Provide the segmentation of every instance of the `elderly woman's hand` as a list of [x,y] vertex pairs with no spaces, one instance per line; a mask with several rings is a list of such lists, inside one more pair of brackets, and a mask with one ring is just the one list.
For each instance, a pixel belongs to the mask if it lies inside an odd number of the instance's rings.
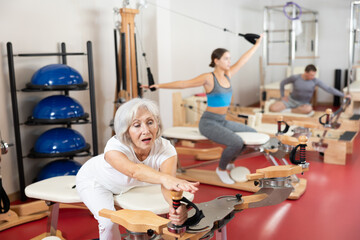
[[172,223],[176,225],[182,225],[187,219],[187,212],[188,210],[184,204],[182,204],[175,210],[170,204],[169,215],[169,221],[170,219]]
[[167,189],[169,190],[180,191],[184,191],[189,192],[194,194],[198,190],[197,185],[198,187],[200,183],[198,182],[189,182],[185,180],[179,179],[170,175],[167,175],[167,176],[163,181],[162,185]]

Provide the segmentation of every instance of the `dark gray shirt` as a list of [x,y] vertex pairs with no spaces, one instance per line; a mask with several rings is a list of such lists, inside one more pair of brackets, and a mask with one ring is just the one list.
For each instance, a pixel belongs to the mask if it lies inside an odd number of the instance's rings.
[[338,90],[334,88],[327,85],[321,81],[319,79],[315,78],[311,80],[304,80],[301,75],[303,74],[296,74],[298,75],[293,75],[283,80],[280,85],[280,89],[281,97],[284,97],[284,86],[287,84],[292,83],[293,87],[293,89],[290,95],[293,99],[303,103],[310,103],[313,93],[315,89],[315,86],[317,86],[329,93],[337,96],[344,97],[344,94]]

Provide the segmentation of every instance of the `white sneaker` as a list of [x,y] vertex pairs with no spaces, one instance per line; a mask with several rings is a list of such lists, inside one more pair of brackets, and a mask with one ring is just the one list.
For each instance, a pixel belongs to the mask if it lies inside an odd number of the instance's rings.
[[235,168],[235,164],[233,163],[229,163],[228,165],[227,163],[226,170],[232,171],[231,170]]
[[291,108],[287,108],[283,110],[282,109],[281,113],[291,113],[291,111],[292,113]]
[[227,171],[222,171],[218,169],[220,168],[216,168],[216,172],[222,182],[226,184],[233,184],[235,183],[230,177]]

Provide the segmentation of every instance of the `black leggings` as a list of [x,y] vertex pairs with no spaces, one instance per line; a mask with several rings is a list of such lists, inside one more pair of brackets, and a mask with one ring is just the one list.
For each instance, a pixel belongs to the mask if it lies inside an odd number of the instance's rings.
[[219,167],[220,169],[225,170],[228,163],[233,162],[243,149],[244,143],[241,137],[236,134],[236,132],[257,132],[252,128],[247,126],[236,122],[226,120],[224,115],[217,114],[205,111],[202,116],[199,123],[199,127],[200,133],[209,139],[217,143],[222,144],[227,146],[223,152],[220,160]]

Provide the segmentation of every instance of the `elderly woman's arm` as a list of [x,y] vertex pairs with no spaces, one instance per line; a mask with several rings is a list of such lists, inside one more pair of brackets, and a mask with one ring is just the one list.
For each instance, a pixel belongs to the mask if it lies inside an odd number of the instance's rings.
[[[105,160],[113,167],[120,172],[128,176],[141,181],[156,184],[161,184],[165,189],[179,191],[183,190],[188,192],[195,193],[198,189],[197,187],[200,183],[192,183],[185,180],[179,179],[174,176],[164,172],[165,171],[158,171],[146,165],[142,164],[137,164],[129,160],[126,155],[118,151],[108,151],[105,155]],[[176,165],[176,158],[174,155],[175,161],[175,167]],[[166,160],[165,162],[171,159]]]
[[[173,208],[171,195],[170,190],[167,189],[162,185],[161,189],[164,196],[164,197],[169,204],[169,218],[173,224],[177,225],[181,225],[186,221],[187,217],[188,217],[187,212],[188,211],[185,205],[181,204],[176,210]],[[173,156],[163,162],[160,168],[160,171],[168,174],[174,176],[176,176],[177,161],[177,156]]]
[[181,190],[189,192],[194,193],[199,189],[197,187],[200,183],[193,183],[183,180],[176,178],[177,156],[171,157],[164,161],[160,167],[160,172],[154,169],[143,164],[136,164],[130,161],[126,156],[126,155],[118,151],[110,151],[105,154],[105,160],[113,167],[122,173],[130,177],[132,177],[140,181],[157,184],[161,184],[161,188],[165,199],[169,204],[169,218],[173,224],[180,225],[186,221],[187,217],[187,211],[186,206],[182,205],[176,210],[172,207],[172,201],[170,193],[170,190],[181,191]]

